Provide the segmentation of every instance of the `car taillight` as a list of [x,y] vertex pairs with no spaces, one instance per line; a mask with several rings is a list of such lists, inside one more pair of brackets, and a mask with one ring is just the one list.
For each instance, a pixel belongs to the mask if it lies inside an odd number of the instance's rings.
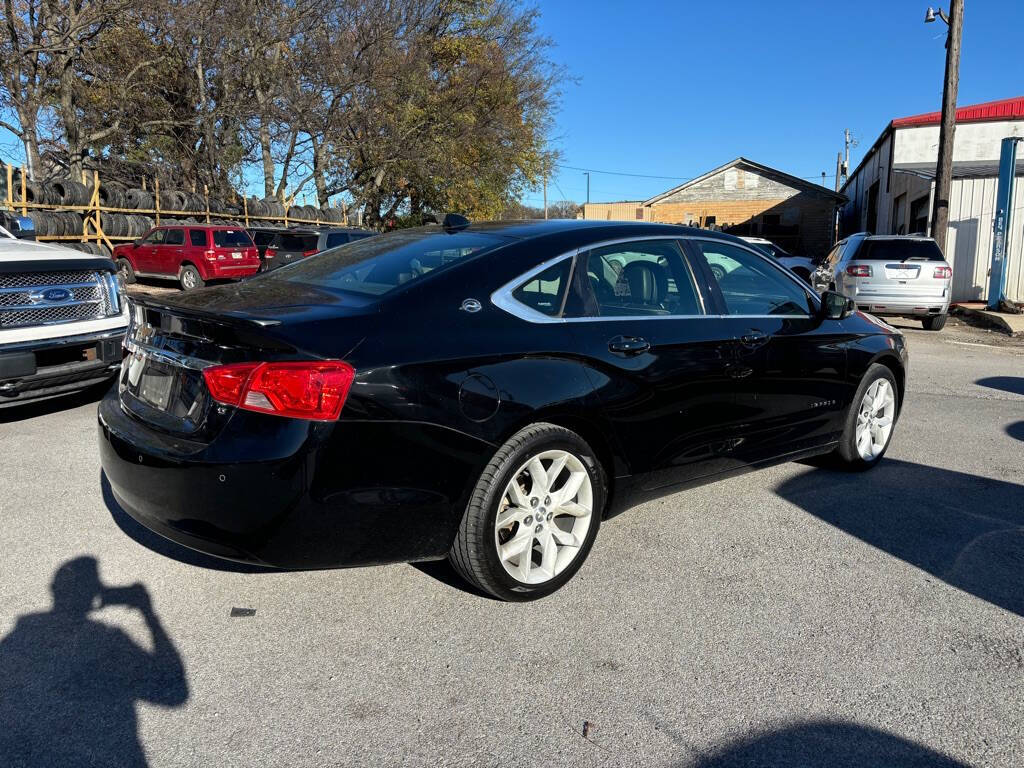
[[272,247],[267,247],[264,252],[264,258],[269,259],[276,257],[276,249]]
[[308,250],[303,252],[303,257],[308,257],[317,253],[318,253],[318,249],[311,249],[313,250]]
[[209,260],[216,260],[217,255],[215,250],[212,249],[204,251],[204,257]]
[[212,366],[204,369],[203,375],[212,397],[218,402],[248,410],[295,418],[330,421],[336,420],[339,416],[354,378],[354,369],[347,363],[340,361],[303,361],[266,363],[254,362]]
[[846,273],[851,276],[858,277],[870,277],[872,274],[872,270],[870,265],[851,265],[846,268]]
[[943,266],[934,268],[933,277],[939,279],[946,279],[951,277],[952,271],[949,266]]

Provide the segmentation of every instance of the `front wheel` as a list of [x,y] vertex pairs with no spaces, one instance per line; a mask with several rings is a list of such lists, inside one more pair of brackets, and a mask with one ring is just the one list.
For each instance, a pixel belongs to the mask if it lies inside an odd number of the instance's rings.
[[116,264],[118,274],[121,279],[123,284],[128,285],[136,283],[136,276],[132,266],[128,259],[122,257],[117,259]]
[[564,585],[582,565],[597,535],[606,496],[606,479],[602,468],[588,444],[576,433],[553,424],[537,423],[518,432],[501,447],[484,470],[474,490],[449,556],[454,567],[466,580],[501,600],[524,601],[546,596]]
[[864,470],[875,466],[885,453],[889,444],[899,409],[898,392],[895,378],[891,370],[884,365],[872,364],[862,379],[851,405],[837,451],[838,457],[847,468],[854,470]]
[[945,314],[941,314],[939,315],[932,315],[927,317],[922,320],[924,330],[937,331],[942,329],[946,323],[947,315]]
[[183,290],[187,291],[203,287],[205,283],[196,267],[190,264],[186,264],[181,269],[179,276],[179,281]]

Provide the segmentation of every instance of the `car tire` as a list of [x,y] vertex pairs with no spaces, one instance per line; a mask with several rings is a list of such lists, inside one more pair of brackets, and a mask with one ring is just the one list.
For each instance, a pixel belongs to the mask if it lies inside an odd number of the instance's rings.
[[125,285],[130,285],[136,283],[136,276],[133,268],[129,260],[123,257],[117,259],[116,263],[118,274]]
[[721,282],[724,278],[726,276],[726,272],[724,268],[717,264],[711,264],[710,268],[717,282]]
[[889,368],[880,364],[872,364],[862,378],[848,411],[836,455],[841,466],[852,471],[862,471],[872,468],[882,459],[890,443],[899,412],[899,392],[895,377]]
[[[473,491],[448,558],[462,578],[493,596],[506,601],[525,601],[547,596],[561,587],[579,570],[596,538],[607,495],[607,477],[593,451],[579,435],[565,428],[546,423],[536,423],[517,432],[498,450],[483,471]],[[545,472],[543,481],[536,472],[535,460]]]
[[188,291],[203,287],[205,283],[198,270],[194,265],[188,264],[184,264],[179,273],[179,280],[182,290]]
[[929,316],[923,319],[923,329],[931,331],[938,331],[942,329],[947,321],[947,314]]

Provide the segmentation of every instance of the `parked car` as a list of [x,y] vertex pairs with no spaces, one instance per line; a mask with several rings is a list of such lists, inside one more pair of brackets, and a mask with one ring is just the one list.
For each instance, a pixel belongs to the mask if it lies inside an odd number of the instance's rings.
[[131,284],[137,277],[164,278],[176,279],[184,290],[190,290],[204,286],[207,281],[242,278],[259,272],[260,262],[257,249],[246,230],[237,226],[187,224],[154,227],[143,237],[133,242],[116,246],[112,254],[124,283]]
[[788,268],[799,277],[809,283],[816,266],[812,259],[792,255],[771,241],[763,238],[753,237],[742,237],[740,238],[758,248]]
[[[139,522],[170,539],[221,557],[291,568],[318,568],[449,557],[463,577],[500,599],[525,600],[553,592],[578,571],[604,519],[639,501],[757,467],[827,452],[852,469],[876,466],[886,450],[903,399],[907,352],[903,337],[835,292],[819,297],[789,271],[736,237],[673,225],[565,220],[476,224],[449,215],[443,225],[402,230],[354,243],[241,284],[192,294],[139,297],[133,314],[121,384],[98,408],[102,465],[116,500]],[[741,264],[719,281],[709,267],[719,255]]]
[[247,230],[250,236],[257,248],[261,263],[260,271],[265,271],[266,267],[265,256],[265,252],[268,246],[270,246],[279,233],[287,231],[284,227],[249,227]]
[[122,359],[122,342],[128,322],[126,306],[112,260],[53,245],[14,237],[6,228],[0,227],[0,407],[72,392],[109,381],[114,377]]
[[286,265],[331,248],[375,235],[375,232],[352,228],[335,228],[304,229],[291,229],[279,231],[267,246],[263,255],[265,264],[264,270],[269,270]]
[[945,326],[950,303],[952,270],[935,241],[925,236],[885,236],[859,233],[850,236],[836,244],[812,276],[813,285],[819,290],[834,290],[851,297],[859,308],[878,316],[895,316],[921,320],[926,330],[939,330]]

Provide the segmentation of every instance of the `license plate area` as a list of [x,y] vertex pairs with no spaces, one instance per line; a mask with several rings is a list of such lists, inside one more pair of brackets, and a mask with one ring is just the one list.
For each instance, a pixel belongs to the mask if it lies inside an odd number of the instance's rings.
[[132,349],[123,362],[119,388],[121,400],[124,406],[146,421],[166,430],[186,434],[194,433],[202,424],[207,410],[208,398],[202,384],[201,371],[191,369],[136,347]]
[[242,252],[238,251],[233,251],[231,254],[232,259],[237,259],[239,260],[243,258],[243,256]]
[[885,267],[886,278],[905,281],[917,279],[920,273],[920,267],[915,265],[891,264],[887,264]]

